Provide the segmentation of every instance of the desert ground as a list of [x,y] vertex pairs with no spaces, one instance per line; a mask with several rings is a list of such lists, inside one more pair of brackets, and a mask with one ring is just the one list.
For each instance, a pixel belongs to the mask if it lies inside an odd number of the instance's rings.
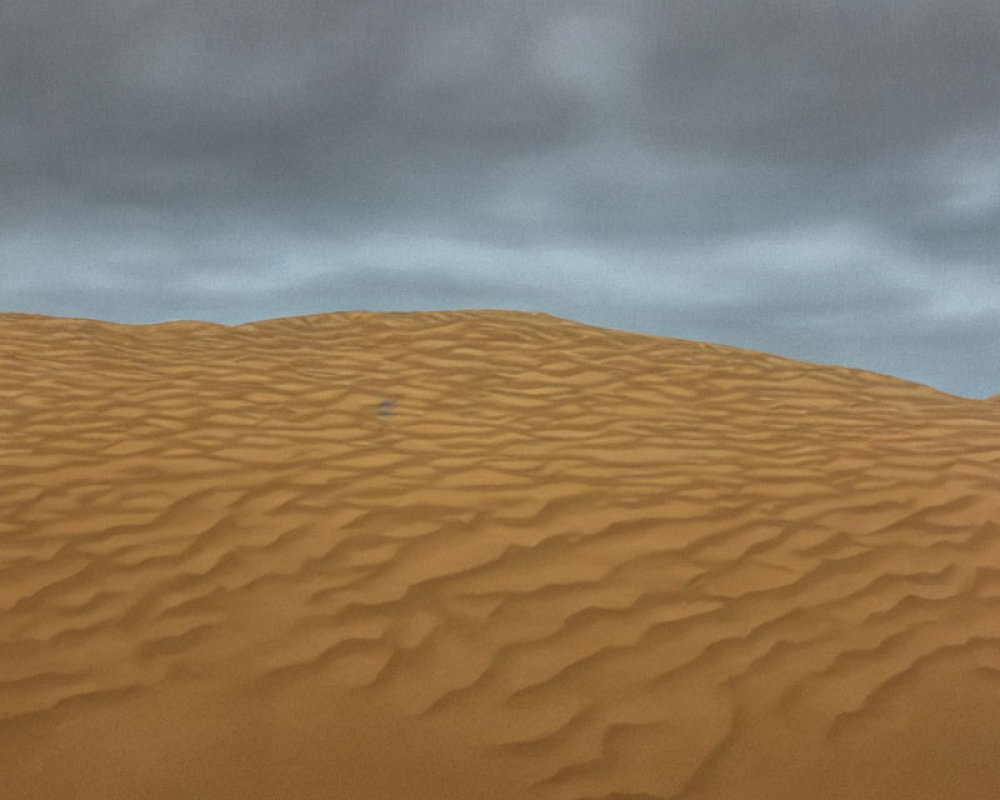
[[7,800],[256,800],[793,800],[994,800],[1000,796],[1000,398],[971,401],[878,373],[804,363],[748,350],[595,328],[541,313],[483,311],[395,313],[343,312],[227,326],[198,322],[133,325],[15,313],[0,315],[0,793]]

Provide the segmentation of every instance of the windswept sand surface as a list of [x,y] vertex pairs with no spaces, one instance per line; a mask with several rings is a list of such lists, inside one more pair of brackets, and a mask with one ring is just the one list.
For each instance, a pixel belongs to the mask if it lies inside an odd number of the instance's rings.
[[[15,314],[0,316],[0,798],[90,799],[297,798],[332,800],[552,800],[1000,798],[1000,400],[963,400],[888,376],[796,362],[749,351],[593,328],[540,314],[474,311],[431,313],[346,313],[272,320],[233,328],[197,322],[136,326]],[[381,419],[376,405],[391,396],[395,413]]]

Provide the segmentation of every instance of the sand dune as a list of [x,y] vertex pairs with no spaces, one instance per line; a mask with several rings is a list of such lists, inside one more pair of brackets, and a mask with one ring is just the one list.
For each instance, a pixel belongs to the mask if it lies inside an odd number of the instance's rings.
[[138,326],[20,314],[0,315],[0,792],[2,798],[195,798],[651,800],[1000,797],[1000,402],[959,399],[890,376],[797,362],[747,350],[593,328],[541,314],[473,311],[429,313],[346,313],[279,319],[233,327],[191,322]]

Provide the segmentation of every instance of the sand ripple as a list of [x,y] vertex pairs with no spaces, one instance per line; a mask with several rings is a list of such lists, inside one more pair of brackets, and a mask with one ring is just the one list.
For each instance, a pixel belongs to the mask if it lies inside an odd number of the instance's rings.
[[228,327],[200,322],[137,326],[16,314],[0,315],[0,778],[6,798],[516,798],[626,800],[737,798],[995,798],[1000,789],[1000,403],[956,398],[888,376],[796,362],[746,350],[592,328],[541,314],[475,311],[316,315]]

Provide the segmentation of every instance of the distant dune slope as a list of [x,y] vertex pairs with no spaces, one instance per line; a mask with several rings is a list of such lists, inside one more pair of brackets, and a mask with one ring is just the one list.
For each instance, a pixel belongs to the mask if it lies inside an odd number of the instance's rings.
[[802,363],[747,350],[594,328],[542,314],[471,311],[314,315],[228,327],[201,322],[137,326],[19,314],[0,315],[0,792],[7,799],[205,798],[651,800],[874,798],[993,800],[1000,796],[1000,403],[961,399],[881,374]]

